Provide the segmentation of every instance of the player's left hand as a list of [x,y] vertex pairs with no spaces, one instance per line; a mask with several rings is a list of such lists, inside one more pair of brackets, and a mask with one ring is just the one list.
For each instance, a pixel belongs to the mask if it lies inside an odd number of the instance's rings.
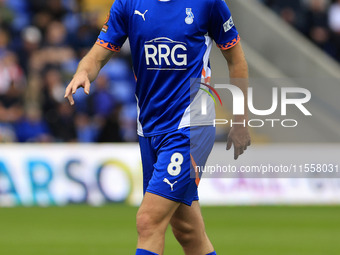
[[247,127],[239,126],[233,126],[230,130],[227,141],[227,150],[229,150],[234,144],[234,159],[237,160],[239,156],[243,154],[247,147],[251,145],[251,141],[249,132]]

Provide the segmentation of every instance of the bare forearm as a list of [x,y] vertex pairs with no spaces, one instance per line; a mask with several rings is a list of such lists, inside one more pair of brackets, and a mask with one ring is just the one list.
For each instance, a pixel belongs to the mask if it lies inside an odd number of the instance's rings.
[[247,120],[248,116],[247,109],[248,109],[247,105],[248,95],[248,67],[242,47],[240,42],[230,49],[226,50],[222,50],[222,53],[227,61],[228,65],[230,80],[231,84],[240,88],[243,93],[244,97],[244,115],[235,115],[234,118],[235,121],[240,121]]
[[93,47],[88,53],[80,62],[77,69],[75,76],[80,73],[85,73],[89,80],[92,82],[96,79],[99,73],[103,66],[107,63],[114,53],[109,51],[108,51],[100,46],[96,45],[93,46]]
[[[229,132],[227,142],[227,147],[228,151],[234,144],[234,159],[236,160],[247,148],[251,142],[249,133],[247,125],[248,119],[248,107],[247,103],[248,99],[248,68],[246,60],[240,43],[231,49],[226,51],[222,51],[228,63],[229,72],[231,84],[238,87],[243,93],[244,97],[244,115],[234,115],[234,123],[238,123],[238,125],[233,125]],[[244,122],[244,125],[240,124]]]
[[85,73],[89,80],[92,82],[96,79],[102,67],[100,63],[96,61],[89,56],[87,55],[81,60],[79,64],[76,72],[75,75],[82,73]]
[[88,54],[81,60],[79,64],[76,72],[75,75],[79,74],[77,73],[85,72],[90,82],[93,82],[97,77],[99,73],[102,68],[107,62],[109,60],[103,59],[104,60],[99,60],[91,54]]
[[230,80],[231,84],[236,86],[242,90],[244,97],[244,106],[245,114],[243,115],[235,115],[234,118],[235,121],[241,121],[246,120],[247,122],[248,117],[248,113],[247,109],[248,109],[247,105],[248,99],[248,68],[247,63],[245,59],[242,59],[242,60],[236,63],[232,63],[228,64]]

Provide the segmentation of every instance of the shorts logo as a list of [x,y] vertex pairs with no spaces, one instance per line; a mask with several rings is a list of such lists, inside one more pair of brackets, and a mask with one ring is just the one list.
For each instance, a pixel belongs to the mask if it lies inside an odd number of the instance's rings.
[[229,20],[226,21],[223,25],[224,31],[227,32],[233,27],[234,27],[234,23],[232,17],[230,17]]
[[192,9],[190,8],[186,8],[186,12],[187,16],[185,19],[186,24],[190,25],[191,24],[193,23],[194,19],[194,14],[192,13]]
[[164,178],[163,181],[164,182],[170,185],[171,189],[172,192],[173,190],[174,183],[175,184],[178,182],[176,181],[173,183],[169,183],[171,182],[166,178]]

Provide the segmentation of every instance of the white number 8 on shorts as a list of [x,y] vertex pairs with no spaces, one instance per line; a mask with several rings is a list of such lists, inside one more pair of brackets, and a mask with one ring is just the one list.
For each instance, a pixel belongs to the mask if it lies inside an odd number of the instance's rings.
[[180,174],[181,170],[181,164],[182,164],[184,159],[182,154],[180,153],[174,153],[171,157],[171,162],[168,166],[167,170],[170,175],[172,176],[176,176]]

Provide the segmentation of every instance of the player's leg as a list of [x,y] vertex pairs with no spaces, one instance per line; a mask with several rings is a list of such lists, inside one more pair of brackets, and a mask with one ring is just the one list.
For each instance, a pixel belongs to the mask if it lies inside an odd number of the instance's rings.
[[214,249],[206,233],[203,219],[198,201],[193,201],[191,207],[183,204],[180,205],[173,215],[170,222],[174,235],[183,248],[186,255],[199,255],[214,254]]
[[158,254],[163,254],[164,246],[164,239],[166,230],[170,220],[175,211],[179,207],[180,203],[165,198],[151,193],[146,192],[146,193],[137,214],[137,221],[138,241],[137,248]]
[[[184,205],[179,206],[179,207],[174,214],[170,222],[172,227],[173,232],[176,238],[182,246],[186,255],[204,255],[208,254],[211,255],[216,254],[212,245],[205,231],[205,226],[198,201],[197,190],[191,207]],[[215,138],[215,128],[209,126],[205,127],[191,127],[190,134],[190,152],[192,172],[191,177],[196,179],[196,186],[199,182],[196,177],[201,177],[201,174],[195,171],[196,166],[204,166],[212,149]]]
[[[146,192],[140,208],[137,214],[138,246],[137,254],[163,254],[165,232],[168,225],[173,214],[181,203],[191,204],[197,191],[197,187],[194,179],[190,178],[190,149],[189,128],[183,130],[177,130],[170,133],[149,138],[140,138],[140,145],[142,154],[144,181],[144,191]],[[140,253],[145,251],[150,253]]]
[[[199,153],[198,163],[205,161],[212,147],[214,130],[210,131],[206,128],[198,130],[206,132],[200,132],[190,133],[190,128],[184,128],[177,131],[164,135],[156,136],[151,139],[147,138],[140,138],[140,142],[143,162],[144,184],[145,197],[137,216],[137,227],[139,235],[137,254],[162,254],[164,246],[164,237],[167,226],[176,210],[182,203],[190,206],[194,200],[198,200],[197,191],[197,184],[195,179],[190,177],[191,161],[191,151],[195,155],[197,149]],[[190,137],[193,133],[194,137],[199,133],[201,140],[195,140],[195,149],[191,150],[191,142]],[[200,229],[204,228],[203,220],[201,218]],[[200,210],[198,209],[197,219],[200,219]],[[210,146],[208,146],[204,140],[209,140]],[[205,145],[204,147],[198,146],[196,143]]]
[[[168,152],[171,146],[176,146],[176,140],[170,140],[169,134],[164,136],[159,136],[146,138],[141,136],[139,139],[142,159],[143,169],[143,183],[144,197],[136,218],[137,222],[138,242],[136,255],[159,254],[163,254],[164,244],[164,238],[165,232],[173,213],[178,207],[180,203],[177,201],[170,200],[171,196],[171,190],[176,188],[173,180],[166,174],[168,165],[170,162],[171,156]],[[169,181],[171,181],[171,189],[168,183],[164,182],[165,177]],[[166,147],[160,145],[165,143],[169,145]]]

